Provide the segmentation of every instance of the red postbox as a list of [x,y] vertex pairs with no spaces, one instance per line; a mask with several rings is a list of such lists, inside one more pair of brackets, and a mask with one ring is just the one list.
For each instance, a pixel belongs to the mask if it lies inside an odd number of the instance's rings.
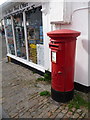
[[52,75],[51,90],[51,95],[52,99],[53,99],[58,102],[66,102],[72,99],[74,94],[74,72],[75,56],[76,40],[76,36],[77,38],[80,34],[81,33],[73,30],[63,29],[59,29],[61,30],[57,30],[49,32],[47,34],[51,39],[50,38],[49,48],[51,48],[51,54],[52,68],[52,72],[51,77]]

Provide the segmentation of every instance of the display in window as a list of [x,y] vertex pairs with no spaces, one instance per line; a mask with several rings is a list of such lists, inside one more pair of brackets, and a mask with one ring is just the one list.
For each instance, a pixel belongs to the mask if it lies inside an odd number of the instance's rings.
[[[40,57],[40,52],[42,52],[42,50],[40,51],[41,50],[38,51],[37,45],[42,45],[43,47],[43,30],[42,21],[42,17],[41,6],[36,8],[35,8],[26,12],[26,21],[27,35],[28,43],[29,57],[29,61],[30,61],[37,64],[44,66],[43,62],[41,65],[39,62],[38,62],[41,56]],[[39,58],[38,56],[39,54]],[[43,57],[42,59],[44,59]]]
[[40,43],[43,44],[43,28],[44,27],[40,26]]
[[30,54],[30,59],[31,57],[30,61],[36,63],[37,63],[37,56],[36,45],[34,44],[30,44],[30,52],[29,50]]
[[35,30],[33,28],[29,28],[28,33],[28,40],[35,39]]
[[7,17],[9,18],[5,18],[5,25],[7,37],[9,49],[9,53],[13,55],[15,55],[14,43],[13,38],[13,33],[12,28],[11,17]]
[[22,13],[18,13],[20,14],[14,16],[14,24],[15,34],[16,46],[17,56],[23,58],[23,59],[27,59],[26,54],[26,48],[25,41],[24,30],[23,21],[23,17]]
[[44,58],[43,60],[44,56],[44,45],[40,44],[37,44],[37,64],[41,66],[44,66]]

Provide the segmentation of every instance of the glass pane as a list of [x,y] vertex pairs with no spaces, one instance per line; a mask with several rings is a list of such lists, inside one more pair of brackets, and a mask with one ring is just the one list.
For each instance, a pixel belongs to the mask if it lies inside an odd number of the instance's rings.
[[14,43],[13,38],[12,25],[11,21],[11,17],[7,17],[9,18],[5,18],[5,25],[7,37],[9,49],[9,53],[13,55],[15,55]]
[[15,34],[16,46],[17,56],[23,58],[23,59],[27,59],[26,56],[26,48],[25,41],[24,30],[23,19],[23,15],[24,14],[20,13],[14,16],[14,26]]
[[35,8],[26,12],[26,20],[27,34],[28,43],[29,55],[29,60],[34,63],[38,64],[42,66],[44,66],[44,58],[43,60],[44,56],[44,52],[43,37],[43,30],[42,21],[42,17],[41,6],[36,8]]

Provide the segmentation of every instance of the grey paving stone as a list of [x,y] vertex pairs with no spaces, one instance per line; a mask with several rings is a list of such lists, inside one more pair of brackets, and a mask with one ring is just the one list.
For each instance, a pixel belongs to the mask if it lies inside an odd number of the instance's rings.
[[72,117],[73,118],[79,118],[79,114],[75,113],[74,114]]
[[63,118],[64,117],[64,113],[61,112],[57,114],[59,115],[56,116],[56,118]]

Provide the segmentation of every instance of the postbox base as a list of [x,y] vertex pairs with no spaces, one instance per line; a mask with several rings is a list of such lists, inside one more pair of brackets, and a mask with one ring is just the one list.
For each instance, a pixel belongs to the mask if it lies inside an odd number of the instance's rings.
[[63,92],[57,91],[52,88],[51,89],[51,95],[52,99],[58,102],[60,102],[64,103],[69,101],[72,100],[73,96],[74,96],[74,89],[71,91],[67,92]]

